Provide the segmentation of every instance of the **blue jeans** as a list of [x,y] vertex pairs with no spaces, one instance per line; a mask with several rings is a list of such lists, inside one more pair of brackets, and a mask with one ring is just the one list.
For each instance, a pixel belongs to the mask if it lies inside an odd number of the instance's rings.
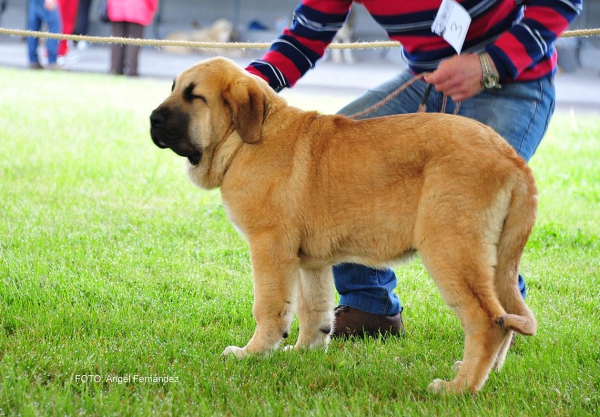
[[[44,8],[44,0],[30,0],[29,6],[28,23],[28,30],[37,31],[41,29],[43,23],[45,22],[48,28],[48,32],[53,33],[61,33],[62,27],[61,20],[58,7],[51,11]],[[30,65],[39,63],[37,52],[39,42],[38,38],[32,37],[27,37],[28,52]],[[54,64],[57,62],[58,48],[59,41],[55,39],[46,39],[46,46],[48,54],[49,63]]]
[[[553,75],[538,80],[516,83],[505,83],[500,90],[485,91],[461,103],[458,114],[477,120],[493,128],[511,144],[519,154],[527,161],[533,156],[546,131],[555,107],[555,93]],[[356,264],[341,264],[333,268],[336,289],[340,295],[340,304],[349,306],[378,315],[391,315],[402,311],[401,301],[393,291],[397,285],[395,273],[390,269],[379,270]],[[383,105],[366,114],[362,114],[359,118],[367,118],[416,112],[422,100],[428,84],[420,79]],[[388,98],[395,90],[414,77],[408,70],[389,81],[369,91],[339,111],[339,114],[352,116]],[[427,111],[454,113],[456,105],[450,98],[444,99],[444,95],[432,89],[427,102]],[[525,279],[520,274],[518,284],[522,296],[526,295]]]

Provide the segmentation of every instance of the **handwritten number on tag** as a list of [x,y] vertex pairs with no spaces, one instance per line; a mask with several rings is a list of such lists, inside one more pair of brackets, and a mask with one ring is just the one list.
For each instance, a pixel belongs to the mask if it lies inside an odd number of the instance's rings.
[[450,28],[450,29],[457,37],[461,35],[463,28],[463,26],[458,24],[455,22],[453,22]]
[[439,10],[433,22],[431,30],[438,35],[440,35],[459,53],[460,53],[471,22],[471,18],[467,10],[455,0],[443,0]]

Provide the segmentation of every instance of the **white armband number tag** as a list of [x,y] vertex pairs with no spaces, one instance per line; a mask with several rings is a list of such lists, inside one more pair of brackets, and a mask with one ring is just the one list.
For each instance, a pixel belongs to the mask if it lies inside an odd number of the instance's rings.
[[460,54],[472,19],[466,9],[455,0],[443,0],[431,28],[432,32],[442,36],[456,51]]

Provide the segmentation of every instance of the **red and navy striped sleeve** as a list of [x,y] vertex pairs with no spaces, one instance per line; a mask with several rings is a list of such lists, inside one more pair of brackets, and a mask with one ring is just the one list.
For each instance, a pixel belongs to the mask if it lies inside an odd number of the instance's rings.
[[503,79],[515,79],[520,80],[535,79],[546,74],[553,72],[556,67],[557,54],[554,45],[555,40],[568,28],[570,22],[581,12],[582,0],[532,0],[524,2],[524,12],[521,19],[513,25],[494,42],[486,47]]
[[[485,50],[490,54],[504,81],[536,79],[556,71],[556,51],[553,43],[581,11],[582,0],[458,0],[469,13],[472,19],[465,41],[462,53],[478,53]],[[321,57],[337,31],[343,24],[352,5],[352,0],[302,0],[295,10],[293,23],[272,45],[270,49],[262,58],[251,63],[247,70],[265,79],[276,91],[293,86],[302,75],[315,66],[316,61]],[[432,33],[431,26],[442,0],[399,1],[395,0],[362,0],[360,2],[385,31],[390,39],[399,41],[402,45],[402,55],[413,73],[435,70],[441,61],[457,53],[442,37]]]
[[338,30],[343,26],[352,4],[352,0],[302,0],[294,11],[292,24],[290,28],[286,28],[283,33],[271,46],[268,52],[259,60],[253,61],[247,70],[263,78],[277,91],[294,85],[296,81],[310,69],[314,67],[317,60],[323,56],[326,48],[332,40]]

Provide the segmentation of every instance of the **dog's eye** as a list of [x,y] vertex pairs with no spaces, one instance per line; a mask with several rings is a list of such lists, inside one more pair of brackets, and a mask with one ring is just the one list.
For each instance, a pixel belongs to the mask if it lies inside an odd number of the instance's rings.
[[172,84],[171,92],[173,92],[175,88],[175,79]]
[[203,101],[204,103],[208,103],[205,97],[201,95],[194,94],[194,92],[195,84],[191,83],[184,91],[183,96],[185,101],[190,102],[194,101],[195,99],[199,99]]

